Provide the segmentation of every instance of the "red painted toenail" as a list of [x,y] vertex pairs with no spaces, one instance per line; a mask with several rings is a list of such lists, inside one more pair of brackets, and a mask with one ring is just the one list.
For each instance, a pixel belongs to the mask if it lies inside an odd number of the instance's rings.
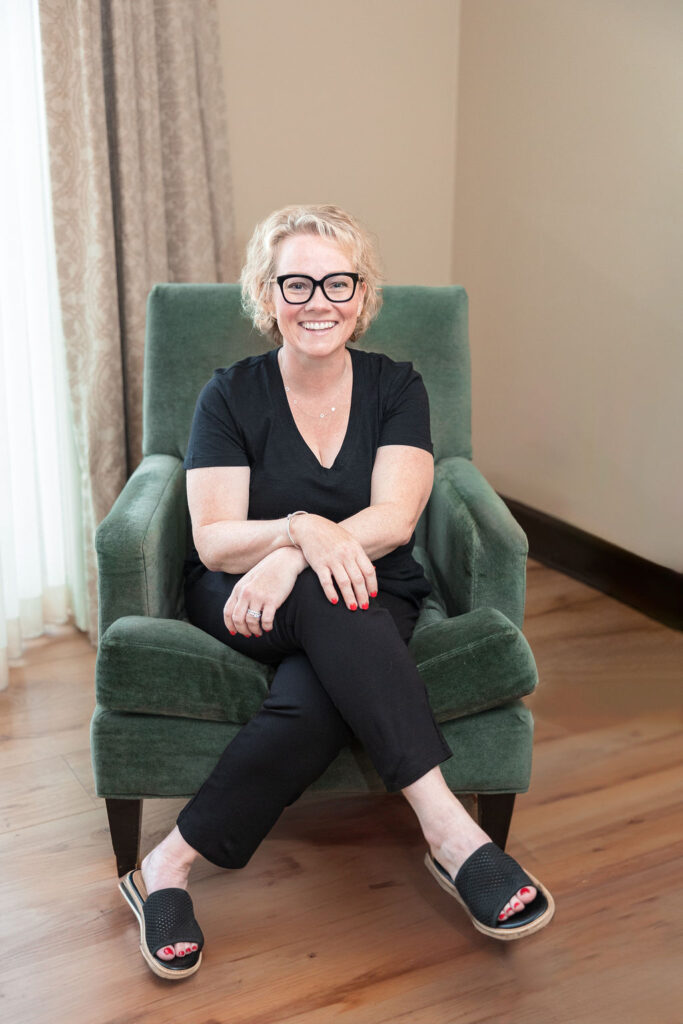
[[501,920],[505,919],[505,914],[504,912],[500,914],[499,915],[499,920]]
[[172,955],[174,954],[174,950],[172,948],[168,947],[163,950],[164,954],[168,955]]
[[179,956],[183,956],[185,955],[185,951],[180,950],[178,954]]
[[523,894],[526,894],[530,892],[531,891],[529,888],[525,887],[526,888],[523,888],[519,891]]

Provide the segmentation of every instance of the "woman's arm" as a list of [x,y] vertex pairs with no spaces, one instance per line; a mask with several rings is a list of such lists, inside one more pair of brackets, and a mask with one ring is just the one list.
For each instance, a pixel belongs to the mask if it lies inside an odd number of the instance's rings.
[[327,596],[331,599],[335,595],[334,582],[338,585],[344,599],[350,608],[356,602],[362,609],[377,592],[376,574],[368,572],[369,559],[379,557],[408,542],[431,493],[434,472],[432,453],[407,445],[386,445],[377,450],[371,484],[371,505],[338,524],[317,515],[302,516],[292,520],[290,528],[293,537],[301,547],[307,562],[316,573]]
[[[291,535],[302,547],[306,555],[322,555],[324,545],[333,543],[334,531],[325,529],[323,524],[341,527],[359,541],[369,558],[376,559],[408,543],[431,493],[434,475],[433,456],[425,450],[405,445],[389,445],[378,448],[372,473],[370,505],[352,516],[336,524],[319,516],[311,515],[295,519],[290,526]],[[314,533],[319,538],[316,544],[311,543]]]
[[[295,552],[287,533],[287,519],[267,520],[248,520],[250,468],[245,466],[200,468],[188,470],[186,479],[188,502],[192,525],[194,542],[201,561],[210,570],[238,574],[245,573],[273,551],[286,547]],[[298,555],[298,572],[303,571],[307,564],[299,550]]]
[[434,476],[434,458],[427,450],[405,445],[385,445],[377,450],[371,482],[371,505],[338,524],[357,537],[370,558],[376,559],[409,542],[431,493]]
[[377,580],[371,561],[408,542],[431,493],[433,478],[433,458],[427,451],[405,445],[389,445],[378,448],[371,481],[371,505],[339,524],[314,514],[297,517],[290,522],[291,535],[302,550],[291,551],[286,519],[260,521],[247,519],[250,469],[246,467],[217,467],[187,470],[187,489],[194,539],[200,559],[209,569],[237,574],[245,573],[281,547],[290,549],[286,559],[294,559],[298,573],[308,565],[314,569],[329,600],[336,600],[335,582],[348,606],[367,604],[369,595],[377,592]]
[[[273,551],[283,547],[291,547],[285,518],[274,520],[247,520],[250,467],[213,467],[187,470],[187,490],[194,540],[201,561],[211,570],[239,574],[247,571]],[[376,559],[408,542],[430,495],[433,483],[433,458],[426,450],[404,445],[388,445],[378,448],[372,473],[370,506],[338,524],[359,541],[369,558]],[[298,544],[313,524],[308,520],[334,524],[320,516],[296,517],[289,527]],[[300,572],[309,563],[300,555]]]
[[[339,524],[315,515],[300,517],[292,521],[292,536],[299,525],[303,526],[301,541],[304,551],[291,547],[273,551],[247,572],[235,587],[224,609],[224,621],[231,632],[258,636],[272,628],[275,613],[294,585],[300,564],[310,564],[317,573],[330,600],[336,600],[333,577],[350,607],[367,606],[369,593],[376,594],[376,577],[373,571],[362,573],[363,562],[371,569],[368,554],[378,557],[409,541],[430,494],[433,480],[433,460],[430,453],[410,446],[392,445],[378,449],[372,477],[370,506]],[[252,607],[262,611],[261,622],[249,616],[247,611]]]

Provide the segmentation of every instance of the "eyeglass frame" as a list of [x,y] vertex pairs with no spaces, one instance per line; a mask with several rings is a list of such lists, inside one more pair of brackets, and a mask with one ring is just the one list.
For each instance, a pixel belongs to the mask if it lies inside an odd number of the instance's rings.
[[[271,280],[279,285],[282,296],[285,302],[289,304],[304,304],[312,300],[316,289],[319,285],[324,295],[330,302],[337,304],[342,304],[349,301],[354,298],[358,282],[364,279],[356,272],[339,271],[327,274],[322,279],[318,280],[309,275],[293,273],[279,276]],[[307,298],[298,302],[290,300],[285,296],[283,286],[285,281],[291,278],[302,278],[310,281],[313,285],[313,289]],[[348,299],[333,299],[327,293],[323,282],[333,277],[343,276],[350,277],[353,281],[353,290]]]

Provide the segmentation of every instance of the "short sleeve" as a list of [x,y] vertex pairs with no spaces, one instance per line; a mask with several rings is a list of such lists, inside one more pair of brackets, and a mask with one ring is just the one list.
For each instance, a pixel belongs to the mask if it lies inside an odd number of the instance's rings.
[[421,448],[433,454],[433,446],[431,438],[429,400],[422,378],[409,362],[395,364],[395,372],[388,387],[383,409],[378,446],[393,445],[405,445]]
[[250,462],[247,454],[244,436],[234,416],[229,398],[229,383],[224,376],[217,372],[203,388],[196,403],[187,450],[183,466],[187,469],[221,466],[249,466]]

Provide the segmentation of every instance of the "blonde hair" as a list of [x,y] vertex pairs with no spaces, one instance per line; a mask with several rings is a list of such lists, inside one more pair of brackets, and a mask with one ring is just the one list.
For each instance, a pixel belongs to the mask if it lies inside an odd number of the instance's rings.
[[242,294],[242,310],[260,333],[270,335],[276,344],[282,344],[282,337],[274,314],[268,307],[272,279],[275,275],[278,246],[285,238],[300,234],[318,235],[332,240],[348,253],[356,271],[366,284],[363,306],[350,340],[355,341],[366,331],[379,312],[382,304],[381,283],[383,279],[374,238],[356,219],[339,207],[329,204],[287,206],[272,213],[256,227],[247,247],[246,261],[240,275]]

